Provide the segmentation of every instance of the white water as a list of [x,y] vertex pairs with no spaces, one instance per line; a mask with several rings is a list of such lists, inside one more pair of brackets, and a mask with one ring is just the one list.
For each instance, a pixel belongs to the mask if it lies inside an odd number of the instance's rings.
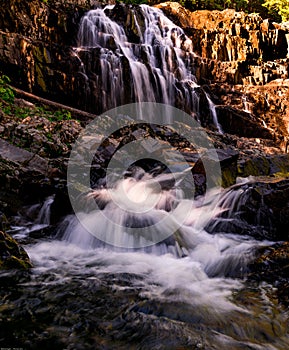
[[[131,277],[133,285],[139,288],[141,296],[151,299],[188,302],[193,305],[211,306],[213,312],[221,312],[240,309],[229,301],[232,290],[241,288],[242,285],[240,281],[227,278],[209,278],[203,269],[201,263],[189,257],[178,259],[171,254],[165,254],[161,256],[139,252],[117,252],[99,248],[95,250],[78,248],[78,246],[64,242],[53,241],[40,243],[36,245],[28,247],[28,253],[35,266],[34,274],[42,274],[53,271],[54,277],[50,283],[54,284],[66,282],[76,277],[95,279],[102,275],[117,274],[130,274],[136,278]],[[114,289],[126,288],[115,284]]]
[[[53,195],[46,198],[42,204],[36,204],[31,206],[27,211],[26,216],[31,218],[27,223],[26,221],[25,226],[19,225],[12,225],[8,233],[13,234],[13,237],[17,239],[24,239],[30,234],[35,231],[39,231],[47,227],[51,224],[51,205],[53,204],[55,196]],[[36,212],[36,216],[34,220],[32,219]]]
[[184,198],[181,186],[183,179],[187,176],[187,172],[176,174],[161,174],[154,177],[150,174],[144,173],[142,178],[138,178],[139,172],[137,178],[129,177],[118,181],[115,185],[108,189],[102,188],[94,190],[83,199],[87,207],[91,206],[91,201],[96,201],[102,210],[85,211],[75,216],[68,216],[60,229],[64,240],[83,249],[108,249],[115,252],[122,253],[134,252],[134,256],[150,253],[154,256],[167,255],[174,260],[182,257],[186,257],[184,261],[197,266],[204,276],[229,276],[235,274],[241,275],[246,266],[254,257],[254,247],[271,244],[267,242],[260,242],[248,237],[230,234],[209,234],[205,229],[208,223],[224,211],[238,210],[238,205],[242,200],[243,191],[238,185],[227,191],[219,189],[211,190],[206,196],[196,200]]
[[100,102],[105,110],[130,102],[156,102],[168,104],[180,107],[193,114],[198,114],[199,108],[199,99],[196,91],[197,86],[195,77],[191,72],[194,65],[194,54],[191,40],[186,36],[181,28],[177,26],[164,15],[161,10],[144,5],[130,10],[139,39],[138,43],[130,42],[123,27],[109,18],[107,14],[107,9],[98,9],[89,11],[81,20],[78,38],[78,52],[89,50],[96,47],[100,48],[100,71],[87,72],[92,67],[86,69],[87,73],[95,75],[95,82],[100,88],[102,95]]
[[[55,284],[75,278],[98,279],[102,276],[130,274],[132,285],[138,289],[141,296],[153,300],[188,303],[201,308],[204,317],[216,317],[222,313],[235,311],[247,314],[246,310],[235,305],[231,300],[232,292],[244,287],[241,280],[229,278],[237,271],[241,277],[242,271],[254,256],[253,248],[271,243],[258,241],[237,235],[210,234],[205,231],[206,224],[215,216],[225,210],[236,207],[242,196],[242,190],[237,186],[220,194],[218,189],[212,191],[205,197],[194,201],[183,198],[180,186],[186,174],[162,174],[154,177],[146,172],[140,177],[140,171],[135,171],[136,178],[124,178],[108,189],[101,188],[93,191],[85,198],[89,201],[94,200],[102,203],[103,210],[82,213],[81,222],[73,215],[67,217],[63,224],[64,230],[63,241],[44,242],[28,247],[28,252],[35,266],[34,274],[52,273],[54,277],[50,283]],[[182,220],[182,224],[176,233],[167,239],[152,246],[136,249],[124,249],[138,242],[139,237],[134,240],[133,235],[135,228],[128,232],[128,226],[139,226],[157,222],[161,218],[173,214],[171,222]],[[92,232],[94,227],[104,232],[104,239],[111,234],[117,247],[102,242],[84,228],[82,223],[89,224]],[[114,290],[129,288],[117,283],[113,286]],[[152,229],[152,234],[158,234],[157,230]],[[142,243],[147,237],[142,237]],[[209,306],[210,312],[205,311]],[[114,222],[118,224],[116,229]]]
[[248,113],[252,112],[250,110],[250,106],[246,96],[243,96],[242,99],[243,106],[243,110]]
[[215,105],[206,92],[206,95],[209,105],[212,119],[215,126],[218,132],[222,134],[224,133],[220,124],[218,120],[216,109]]
[[53,195],[51,196],[49,196],[44,202],[38,214],[38,216],[36,220],[36,224],[39,224],[50,225],[51,219],[51,206],[54,201],[55,196]]
[[[243,318],[252,323],[258,335],[258,320],[254,323],[255,312],[257,318],[262,320],[262,316],[251,305],[237,304],[234,299],[234,294],[246,288],[242,278],[232,278],[236,275],[240,277],[249,262],[254,261],[254,248],[270,245],[270,242],[260,242],[248,237],[230,234],[208,234],[205,229],[207,223],[221,212],[238,210],[244,195],[242,184],[238,184],[227,190],[214,189],[207,196],[196,200],[184,198],[182,185],[188,173],[151,175],[155,172],[147,173],[138,169],[129,173],[135,177],[125,177],[107,189],[102,187],[94,190],[84,198],[89,206],[94,199],[101,204],[101,210],[82,213],[81,224],[74,215],[68,216],[64,221],[61,229],[64,233],[62,241],[51,239],[27,246],[26,249],[34,265],[33,277],[28,286],[38,285],[40,279],[42,283],[53,288],[64,284],[68,286],[75,280],[108,284],[113,294],[133,291],[142,299],[149,303],[176,305],[182,314],[187,307],[191,307],[201,326],[215,322],[226,325],[230,329],[230,319],[239,320]],[[128,226],[136,227],[147,224],[150,220],[154,223],[164,216],[172,215],[172,222],[181,220],[182,224],[176,233],[162,242],[142,249],[124,249],[125,245],[129,246],[134,241],[132,237],[135,227],[128,231]],[[106,244],[84,229],[83,224],[88,222],[106,235],[114,236],[116,247]],[[236,337],[242,339],[250,338],[251,332],[237,322],[239,328]],[[259,349],[275,349],[265,343]],[[219,337],[226,337],[226,328],[220,332]],[[115,220],[118,224],[118,230],[112,225]],[[258,300],[260,309],[265,306]],[[172,306],[173,312],[177,312]]]

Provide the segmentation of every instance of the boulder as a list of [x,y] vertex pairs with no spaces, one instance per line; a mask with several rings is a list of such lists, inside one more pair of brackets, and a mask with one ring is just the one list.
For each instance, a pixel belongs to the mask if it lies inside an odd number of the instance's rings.
[[[289,79],[284,80],[278,79],[262,86],[246,85],[232,85],[227,83],[223,84],[211,84],[210,88],[215,100],[218,118],[225,132],[240,136],[260,138],[271,140],[284,152],[288,151],[289,112],[288,91]],[[270,154],[270,149],[265,152]]]
[[217,106],[216,109],[219,123],[221,124],[222,128],[225,133],[234,134],[239,136],[243,136],[251,138],[258,138],[271,139],[272,136],[269,130],[262,125],[259,119],[247,112],[242,110],[236,109],[230,106],[226,106]]
[[227,202],[229,208],[216,219],[211,222],[206,229],[210,232],[219,232],[240,234],[244,235],[248,235],[261,240],[267,239],[273,241],[289,240],[289,179],[267,178],[263,178],[252,178],[248,181],[242,184],[238,184],[230,190],[231,203]]
[[29,257],[23,248],[18,244],[16,240],[6,233],[0,231],[0,269],[27,269],[32,267]]
[[[192,169],[193,176],[195,181],[196,190],[196,196],[204,194],[208,185],[211,184],[210,188],[214,185],[220,185],[225,188],[235,184],[237,175],[237,169],[238,151],[233,150],[228,148],[229,149],[224,149],[208,150],[203,153],[199,158],[194,165]],[[219,168],[221,177],[219,180],[217,177]]]

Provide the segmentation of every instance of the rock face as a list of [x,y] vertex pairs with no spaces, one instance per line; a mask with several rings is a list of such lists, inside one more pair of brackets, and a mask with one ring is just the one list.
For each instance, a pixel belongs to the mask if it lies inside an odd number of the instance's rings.
[[77,63],[74,68],[75,58],[71,51],[71,47],[76,44],[78,25],[81,17],[87,9],[93,7],[93,1],[86,0],[66,1],[58,1],[54,0],[47,2],[36,0],[26,2],[14,0],[9,1],[5,7],[5,11],[1,11],[0,18],[0,59],[2,68],[13,80],[13,82],[27,90],[36,92],[43,95],[49,95],[57,100],[67,101],[67,95],[65,91],[71,91],[73,86],[72,81],[72,73],[75,68],[77,71]]
[[288,75],[287,46],[288,29],[281,25],[264,20],[257,14],[247,14],[229,9],[222,11],[208,11],[206,10],[191,12],[182,8],[180,4],[168,2],[158,5],[169,17],[181,26],[190,37],[193,43],[194,52],[203,59],[212,60],[210,63],[199,60],[200,64],[207,67],[203,69],[199,67],[199,74],[196,74],[199,80],[206,79],[221,82],[229,82],[237,84],[257,84],[261,85],[279,77],[286,78]]
[[263,139],[270,139],[284,151],[288,151],[286,149],[289,127],[288,90],[289,80],[275,80],[261,86],[247,85],[213,84],[209,86],[215,95],[219,105],[216,108],[219,120],[223,127],[224,131],[240,136]]

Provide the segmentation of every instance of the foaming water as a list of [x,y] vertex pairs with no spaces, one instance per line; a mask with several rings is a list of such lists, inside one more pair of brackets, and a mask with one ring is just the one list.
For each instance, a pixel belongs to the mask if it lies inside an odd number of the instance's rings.
[[[187,198],[186,193],[181,186],[189,171],[188,170],[175,174],[162,174],[154,176],[144,171],[140,177],[138,171],[134,172],[136,177],[129,177],[119,180],[109,188],[102,188],[96,189],[84,197],[84,206],[87,210],[68,217],[59,229],[59,233],[65,241],[76,245],[84,249],[106,248],[117,252],[132,252],[151,253],[157,256],[166,254],[170,254],[176,258],[185,257],[199,264],[203,272],[210,277],[242,275],[246,271],[246,267],[254,258],[256,248],[270,244],[268,241],[256,241],[252,237],[230,234],[211,234],[206,231],[206,227],[214,220],[213,226],[224,219],[218,216],[226,211],[229,216],[232,210],[238,210],[238,203],[242,202],[243,190],[239,185],[227,190],[216,188],[207,192],[206,196],[195,199]],[[95,209],[97,203],[99,204],[99,208]]]
[[[189,257],[178,259],[171,254],[158,255],[139,252],[118,252],[100,248],[92,250],[82,249],[75,245],[62,242],[52,241],[30,246],[28,252],[35,266],[34,274],[54,273],[54,277],[50,284],[56,284],[63,280],[67,281],[74,278],[107,278],[104,276],[130,274],[132,284],[139,289],[140,295],[155,300],[180,301],[205,307],[211,306],[216,312],[224,312],[230,310],[241,310],[228,300],[233,290],[243,286],[239,281],[227,278],[209,278],[204,271],[200,263]],[[114,289],[125,287],[115,284]]]
[[[68,335],[65,342],[75,349],[80,341],[73,324],[83,326],[85,337],[98,334],[94,327],[84,330],[87,324],[100,326],[105,330],[97,340],[91,340],[91,350],[99,340],[118,346],[118,339],[123,339],[125,344],[133,347],[133,340],[128,334],[137,334],[137,347],[144,343],[144,348],[176,348],[184,344],[184,348],[233,349],[251,348],[264,350],[286,348],[289,343],[287,336],[287,316],[271,297],[272,287],[266,284],[250,286],[243,277],[247,264],[253,261],[256,248],[271,243],[257,241],[247,236],[228,234],[209,234],[205,228],[212,219],[217,220],[220,214],[238,209],[243,200],[244,193],[241,183],[227,190],[214,189],[205,196],[194,200],[188,198],[180,187],[187,173],[154,175],[136,170],[135,177],[125,177],[109,188],[100,187],[85,197],[87,208],[81,215],[81,221],[74,215],[67,216],[59,229],[63,240],[49,239],[25,246],[34,266],[28,280],[21,285],[27,296],[27,304],[34,312],[37,320],[45,312],[44,320],[56,311],[52,324],[61,326],[48,328],[57,335],[60,330]],[[159,222],[173,213],[170,223],[175,223],[178,228],[172,235],[150,246],[128,248],[129,244],[136,243],[132,236],[135,229],[141,226]],[[102,241],[82,226],[83,222],[104,231],[106,235],[117,235],[116,246]],[[101,203],[99,210],[90,211],[91,201]],[[118,222],[118,231],[109,226],[109,222]],[[72,329],[63,327],[63,323],[72,325]],[[53,309],[47,309],[47,305],[53,305]],[[148,237],[142,237],[141,242],[145,241]],[[120,242],[128,244],[121,247]],[[121,201],[117,195],[121,192]],[[126,231],[129,225],[132,231]],[[24,304],[21,298],[19,305]],[[64,311],[61,303],[66,306]],[[50,310],[47,316],[45,310]]]

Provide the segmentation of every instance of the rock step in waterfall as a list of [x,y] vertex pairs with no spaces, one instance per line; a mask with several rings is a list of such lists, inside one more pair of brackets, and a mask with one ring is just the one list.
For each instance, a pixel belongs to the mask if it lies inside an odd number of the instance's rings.
[[84,76],[85,88],[89,91],[100,113],[120,105],[135,102],[155,102],[173,105],[200,119],[200,94],[204,95],[203,101],[212,112],[210,116],[212,123],[220,133],[221,127],[218,122],[212,101],[209,97],[199,86],[193,73],[195,55],[191,40],[185,35],[184,31],[165,16],[160,9],[155,8],[144,5],[128,8],[127,18],[131,21],[130,28],[126,25],[119,22],[117,13],[122,7],[107,6],[103,9],[92,10],[85,14],[81,20],[78,36],[78,47],[74,49],[76,54],[82,62],[81,69]]

